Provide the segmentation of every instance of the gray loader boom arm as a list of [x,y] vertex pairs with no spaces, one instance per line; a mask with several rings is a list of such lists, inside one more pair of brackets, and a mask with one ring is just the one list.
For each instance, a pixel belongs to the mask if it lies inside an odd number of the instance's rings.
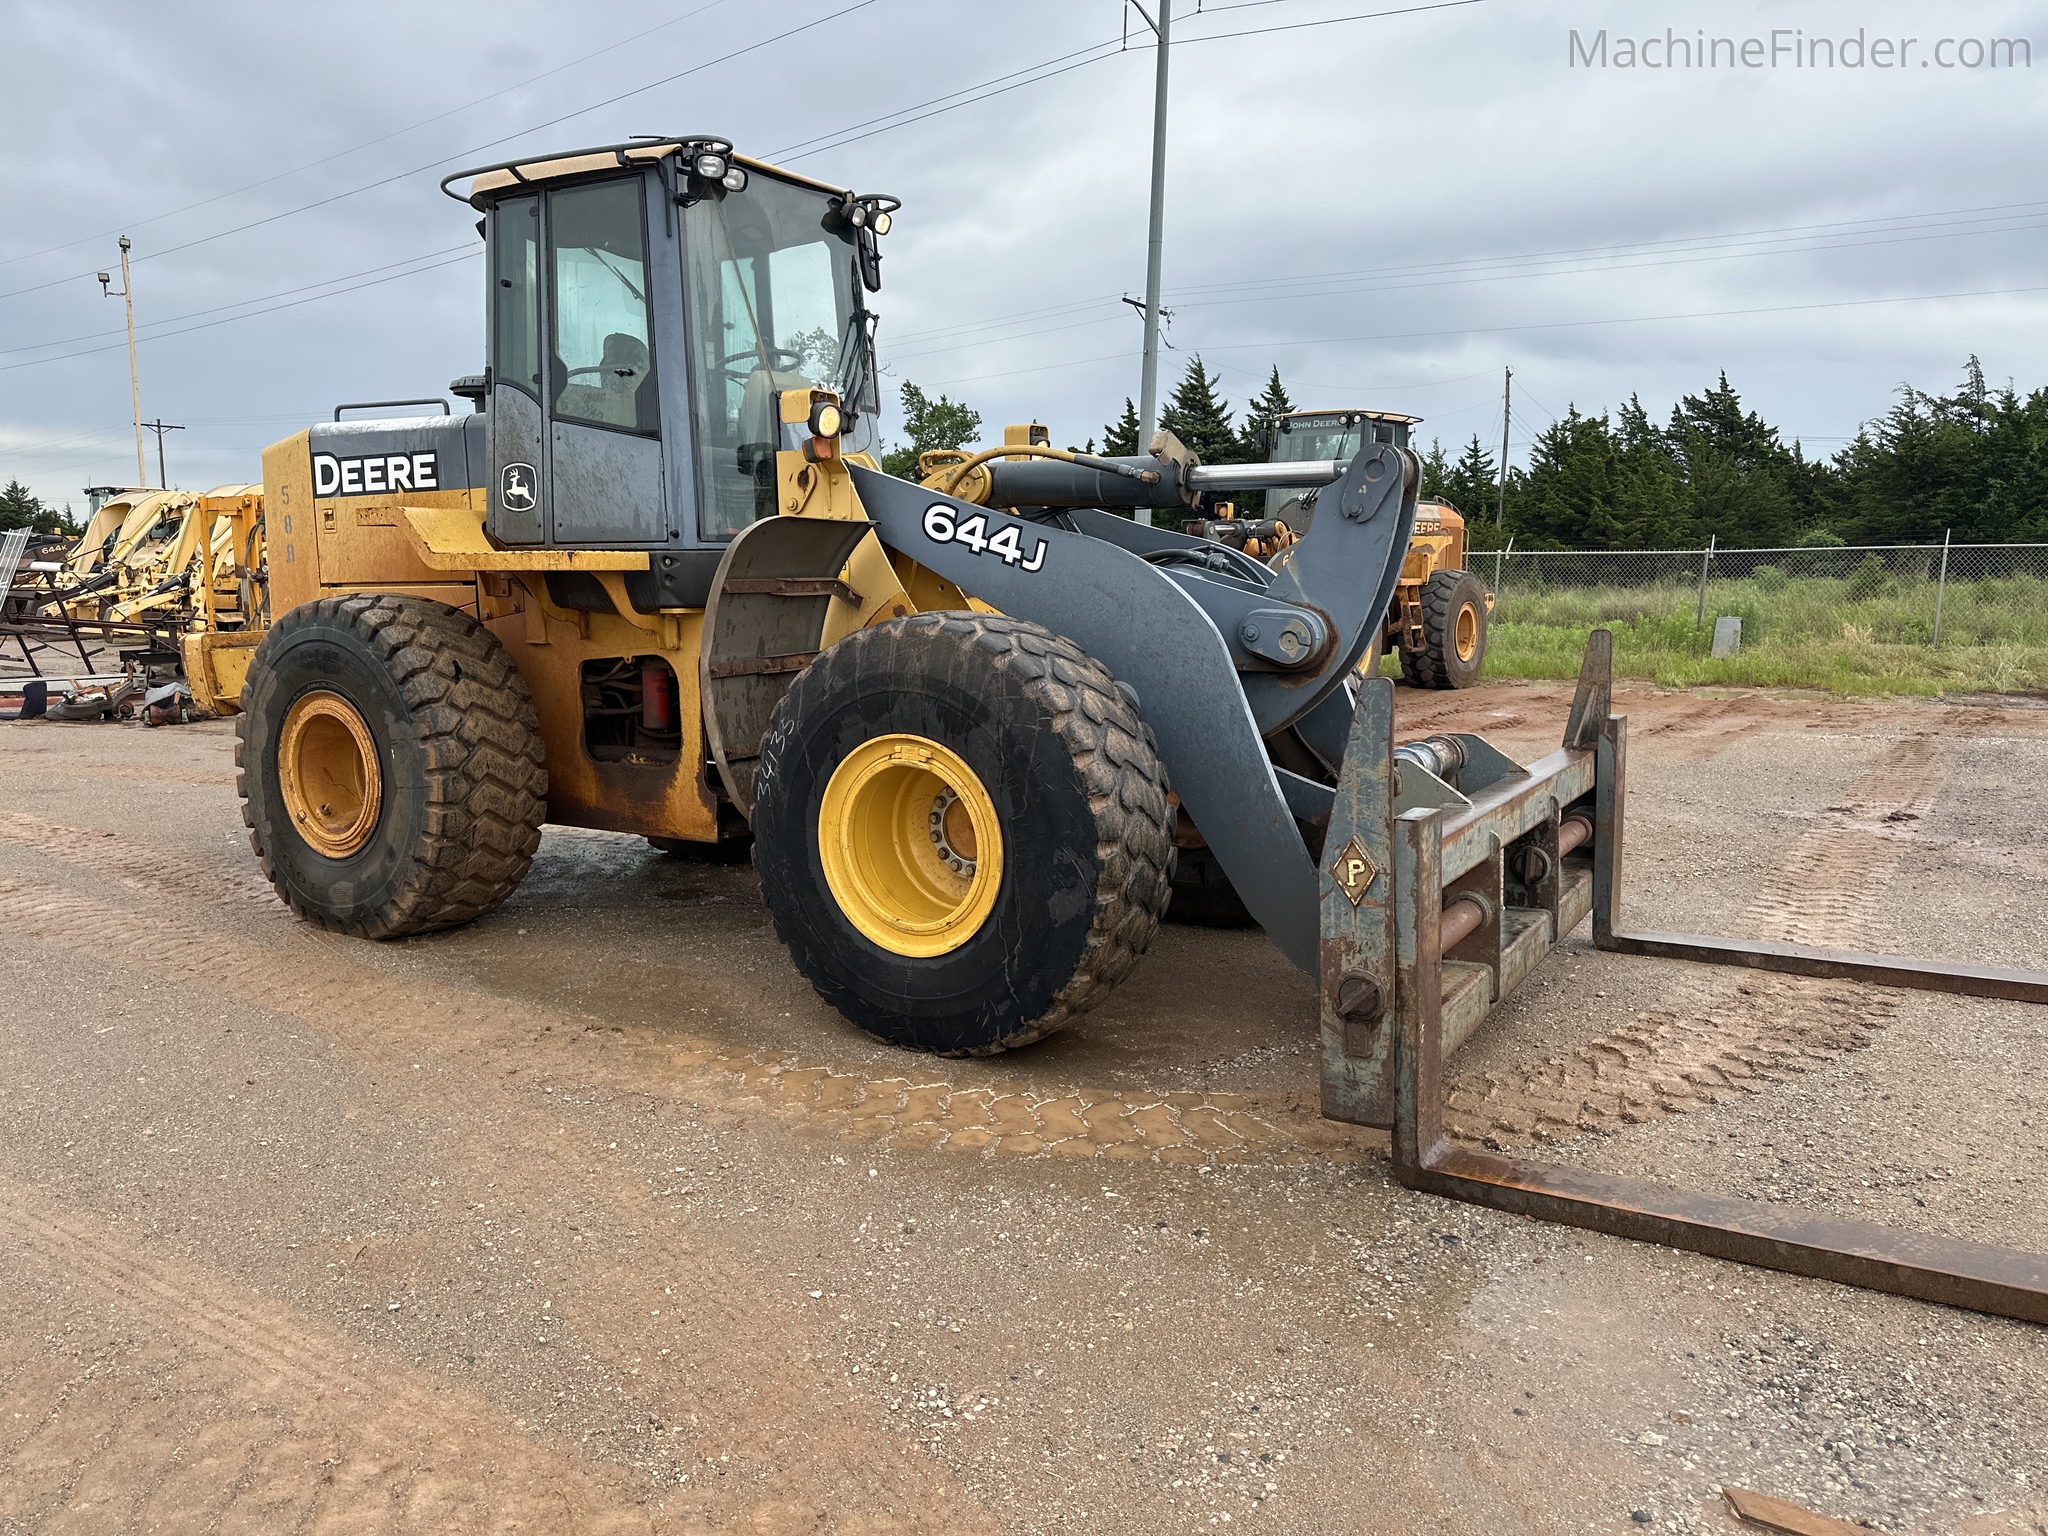
[[1415,516],[1419,464],[1409,451],[1377,444],[1362,451],[1324,495],[1324,513],[1275,570],[1214,544],[1089,509],[1044,523],[950,498],[875,471],[852,467],[856,488],[883,542],[1010,616],[1032,620],[1076,641],[1136,693],[1176,792],[1247,907],[1288,957],[1310,975],[1318,974],[1317,872],[1295,820],[1328,816],[1332,789],[1274,767],[1262,738],[1308,717],[1327,701],[1345,717],[1336,730],[1340,753],[1350,703],[1345,688],[1392,596]]

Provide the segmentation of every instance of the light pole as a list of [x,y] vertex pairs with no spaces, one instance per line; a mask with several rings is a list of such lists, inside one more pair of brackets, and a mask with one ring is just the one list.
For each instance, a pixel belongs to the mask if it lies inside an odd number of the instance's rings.
[[119,241],[123,290],[118,296],[110,292],[110,274],[103,272],[96,274],[106,297],[123,297],[126,310],[127,343],[131,370],[131,401],[135,432],[138,487],[147,483],[139,404],[139,376],[136,359],[129,255],[131,241],[124,234]]
[[[1146,452],[1157,425],[1157,387],[1164,193],[1170,45],[1170,0],[1155,0],[1159,12],[1156,20],[1147,13],[1141,0],[1131,2],[1155,33],[1157,47],[1148,247],[1141,382],[1139,453]],[[1151,523],[1150,509],[1139,508],[1136,514],[1140,522]]]

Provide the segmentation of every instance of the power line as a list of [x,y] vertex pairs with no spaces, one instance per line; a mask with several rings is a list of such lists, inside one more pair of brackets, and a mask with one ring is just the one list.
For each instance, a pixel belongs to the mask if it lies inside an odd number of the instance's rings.
[[1207,351],[1244,350],[1251,347],[1298,346],[1508,333],[1529,331],[1716,318],[1728,318],[1904,303],[1987,297],[1999,297],[2048,292],[2048,284],[2008,289],[1892,296],[1853,300],[1826,301],[1795,305],[1596,319],[1355,336],[1301,339],[1290,342],[1267,342],[1208,347]]
[[1018,320],[1052,317],[1102,305],[1112,305],[1118,302],[1119,294],[1107,293],[1089,299],[1072,301],[1066,304],[1016,311],[978,321],[962,322],[922,332],[908,333],[892,338],[897,345],[986,328]]
[[[311,303],[343,293],[351,292],[454,265],[481,255],[481,248],[476,248],[450,259],[324,293],[303,298],[238,315],[233,315],[172,331],[162,331],[138,339],[138,343],[169,338]],[[120,347],[124,343],[113,343],[106,346],[0,366],[0,373],[91,355]]]
[[[874,4],[878,0],[855,0],[852,4],[776,35],[613,96],[407,170],[225,230],[139,256],[136,261],[152,259],[204,245],[436,169],[452,161],[465,159],[516,139],[562,123],[767,47]],[[2,300],[53,287],[75,279],[75,275],[0,294]]]
[[[1265,349],[1276,351],[1308,346],[1501,334],[1534,331],[1740,317],[1986,297],[2003,297],[2048,292],[2048,284],[2007,289],[1891,296],[1779,306],[1581,320],[1335,337],[1269,339],[1252,343],[1190,345],[1186,350],[1208,354],[1222,351]],[[991,374],[935,381],[933,387],[1085,365],[1117,358],[1129,359],[1128,352],[1102,357],[1078,359],[1026,369],[1007,369]]]
[[[838,139],[841,134],[853,134],[858,130],[872,127],[877,124],[888,124],[892,127],[903,126],[909,121],[919,121],[923,118],[909,118],[908,114],[919,112],[924,108],[950,101],[1007,81],[1014,80],[1021,75],[1029,75],[1086,54],[1110,47],[1115,40],[1110,43],[1093,44],[996,77],[988,81],[924,101],[905,108],[806,139],[767,153],[763,158],[777,161],[786,156],[803,157],[818,151],[810,146],[836,147],[823,144],[825,140]],[[893,118],[904,118],[906,122],[890,123]],[[1038,79],[1051,79],[1054,75],[1040,75]],[[855,142],[850,137],[839,142]],[[968,105],[972,102],[960,102],[956,105]],[[1036,79],[1021,83],[1037,83]],[[1061,70],[1054,73],[1064,73],[1068,71]],[[1092,59],[1083,62],[1097,62]],[[929,116],[938,114],[930,113],[924,115]]]
[[[1901,224],[1913,220],[1938,220],[1983,223],[2038,216],[2048,208],[2048,200],[1930,211],[1806,225],[1692,235],[1537,252],[1430,262],[1258,280],[1262,282],[1318,282],[1377,276],[1427,275],[1486,265],[1528,263],[1605,255],[1622,256],[1652,253],[1665,246],[1705,246],[1708,242],[1828,237],[1832,233],[1895,233],[1903,231],[1863,229],[1872,224]],[[1245,282],[1185,285],[1180,291],[1187,293],[1251,286]],[[1964,219],[1962,215],[1992,215],[1986,219]]]
[[[328,280],[307,284],[269,294],[146,323],[158,327],[197,317],[348,281],[354,278],[474,248],[471,241],[462,245],[413,256]],[[50,348],[122,333],[110,330],[40,343],[0,349],[0,356]]]
[[164,213],[135,220],[121,226],[30,253],[0,259],[2,267],[152,224],[247,192],[372,147],[532,85],[677,24],[725,2],[710,0],[704,5],[600,49],[473,100],[359,144],[247,184]]
[[[1120,56],[1120,50],[1112,50],[1067,66],[956,102],[861,133],[839,138],[787,157],[793,161],[803,159],[857,142],[967,106],[1069,73],[1095,63]],[[784,151],[775,151],[769,158],[782,156]],[[908,108],[905,112],[915,112],[916,108]],[[941,102],[947,98],[934,98]]]
[[934,381],[934,387],[982,381],[993,378],[1004,378],[1110,361],[1131,362],[1137,354],[1135,348],[1094,358],[1080,359],[1028,368],[1010,368],[987,374]]
[[187,429],[181,424],[167,424],[160,417],[154,421],[138,423],[139,426],[154,432],[158,438],[159,454],[159,482],[163,487],[168,488],[167,471],[165,467],[164,444],[164,436],[168,431]]
[[1525,384],[1521,392],[1522,397],[1546,415],[1553,424],[1558,424],[1561,418],[1546,405],[1535,397]]
[[[105,443],[120,442],[125,448],[127,432],[116,434],[100,429],[96,429],[19,447],[0,445],[0,457],[15,459],[45,457],[54,453],[69,453],[95,440]],[[114,451],[110,446],[105,451]]]
[[[1174,46],[1180,46],[1182,42],[1193,43],[1257,36],[1278,32],[1302,30],[1357,21],[1428,12],[1486,3],[1488,0],[1437,0],[1437,3],[1427,4],[1297,23],[1280,24],[1231,33],[1209,34],[1175,41]],[[1218,10],[1234,9],[1239,7],[1218,7]]]
[[[2048,209],[2048,201],[1892,215],[1884,218],[1679,237],[1669,239],[1376,268],[1330,273],[1241,280],[1221,283],[1181,285],[1173,291],[1178,302],[1193,307],[1205,307],[1211,303],[1198,295],[1301,283],[1333,282],[1352,278],[1431,275],[1490,265],[1508,266],[1606,254],[1625,255],[1669,246],[1806,234],[1816,239],[1834,231],[1874,233],[1857,227],[1881,223],[1942,219],[1974,214],[2004,214],[2006,218],[2033,216],[2005,212],[2013,209],[2034,210]],[[896,346],[981,330],[1015,320],[1042,319],[1115,302],[1116,294],[1106,294],[1046,309],[1017,311],[998,316],[893,337]],[[1508,273],[1506,277],[1557,275],[1541,273]],[[1979,230],[1966,233],[2006,233],[2012,230]],[[1788,254],[1783,252],[1751,252],[1746,255]],[[1987,224],[1997,219],[1967,220]],[[1323,293],[1303,296],[1328,297]],[[928,349],[924,356],[941,349]]]
[[[1331,385],[1298,378],[1288,380],[1283,375],[1283,383],[1290,389],[1308,389],[1337,393],[1370,391],[1392,393],[1447,386],[1482,377],[1490,377],[1492,370],[1488,369],[1447,379],[1404,382],[1397,384],[1356,381],[1342,385]],[[1256,372],[1225,363],[1216,363],[1214,369],[1257,381],[1262,388],[1267,380]],[[1247,0],[1253,4],[1282,3],[1282,0]],[[1223,9],[1236,7],[1217,7]]]
[[[1414,282],[1353,284],[1338,288],[1257,295],[1240,298],[1181,299],[1182,308],[1233,307],[1237,305],[1299,299],[1324,299],[1365,292],[1401,292],[1534,277],[1570,276],[1594,272],[1638,270],[1760,257],[1804,254],[1982,235],[2027,232],[2048,227],[2048,221],[1994,230],[1969,230],[1901,236],[1897,238],[1849,241],[1791,249],[1723,252],[1652,260],[1601,263],[1544,271],[1505,271]],[[1260,286],[1259,280],[1248,280],[1242,287]]]
[[[1798,250],[1765,250],[1670,258],[1654,261],[1615,263],[1556,271],[1508,271],[1419,282],[1355,284],[1341,288],[1283,293],[1254,294],[1241,298],[1176,298],[1176,308],[1195,309],[1338,297],[1363,292],[1382,293],[1412,291],[1496,281],[1576,275],[1593,271],[1622,271],[1696,263],[1806,253],[1811,250],[1835,250],[1988,234],[2023,232],[2048,226],[2044,223],[2000,230],[1966,230],[1943,234],[1908,235],[1893,239],[1855,241]],[[982,338],[895,355],[906,360],[979,345],[993,345],[1010,340],[1106,323],[1110,316],[1056,327],[1034,327],[1018,336]],[[1236,284],[1208,285],[1212,292],[1264,286],[1289,279],[1255,279]]]
[[[453,160],[480,153],[528,133],[536,132],[544,128],[558,125],[575,117],[583,115],[664,85],[759,49],[773,43],[781,41],[875,3],[875,0],[856,0],[856,3],[785,32],[735,51],[649,83],[543,122],[530,125],[515,132],[440,158],[425,165],[371,182],[328,197],[320,199],[225,230],[140,256],[136,260],[145,260],[186,250],[235,234],[242,233],[294,215],[333,203],[344,199],[436,168]],[[799,159],[866,139],[891,130],[925,120],[948,111],[989,99],[1029,85],[1043,82],[1114,55],[1107,52],[1098,52],[1097,57],[1083,59],[1059,69],[1048,69],[1049,65],[1057,64],[1083,53],[1095,52],[1109,46],[1105,43],[1068,53],[1004,76],[999,76],[981,86],[967,88],[963,91],[949,93],[913,107],[904,109],[894,114],[887,114],[884,118],[870,119],[868,123],[879,123],[883,126],[873,127],[862,133],[854,133],[847,130],[837,130],[833,133],[817,136],[813,140],[800,141],[788,149],[773,151],[773,155],[783,155],[808,143],[815,146],[795,155]],[[519,86],[508,87],[504,90],[476,100],[463,106],[424,120],[405,129],[396,130],[377,139],[325,158],[277,175],[233,192],[220,194],[213,198],[177,211],[182,212],[220,200],[271,182],[328,161],[401,135],[416,128],[455,114],[468,108],[520,88],[525,84],[529,84],[606,52],[612,51],[628,42],[632,41],[692,16],[709,7],[705,6],[667,23],[635,35],[618,43],[580,58],[526,82]],[[1303,23],[1283,24],[1270,27],[1253,29],[1237,33],[1204,35],[1200,34],[1190,37],[1185,37],[1175,40],[1174,47],[1184,43],[1218,40],[1228,37],[1244,37],[1273,32],[1297,30],[1354,21],[1373,19],[1467,6],[1486,2],[1486,0],[1439,0],[1439,3],[1378,11]],[[39,291],[73,280],[71,276],[0,294],[0,300]],[[1242,8],[1240,5],[1217,7],[1218,11]],[[935,110],[927,112],[919,111],[923,106],[933,106]],[[1031,75],[1029,79],[1015,80],[1015,75]],[[167,214],[157,216],[143,222],[153,222],[158,218],[172,216]],[[49,248],[49,250],[67,249],[67,245]],[[967,95],[965,100],[952,100],[952,98]],[[1011,79],[1014,83],[1003,85],[999,83]],[[1000,85],[1000,89],[987,89],[987,87]],[[896,117],[899,121],[886,121],[890,117]],[[865,124],[856,124],[855,128],[868,126]],[[1041,69],[1049,72],[1032,74]],[[1262,3],[1262,0],[1251,0],[1251,3]],[[967,92],[979,92],[968,96]],[[9,258],[13,260],[26,258]],[[714,5],[719,0],[713,0]],[[96,236],[87,238],[102,238]]]
[[[844,138],[837,133],[818,136],[770,153],[769,158],[787,157],[798,160],[869,138],[1019,89],[1024,86],[1043,82],[1125,53],[1124,40],[1120,38],[1055,57],[977,86],[939,96],[869,121],[883,125],[861,133],[843,129]],[[1437,3],[1333,18],[1310,22],[1279,25],[1223,34],[1200,34],[1172,39],[1169,48],[1191,43],[1261,35],[1272,32],[1286,31],[1480,4],[1488,0],[1441,0]],[[1038,70],[1048,71],[990,91],[983,88]],[[1100,49],[1095,58],[1083,58],[1056,70],[1050,67]],[[1236,6],[1217,7],[1223,10],[1241,8]],[[1251,3],[1266,3],[1266,0],[1251,0]],[[1200,12],[1191,21],[1206,13]],[[964,95],[967,99],[953,100]]]

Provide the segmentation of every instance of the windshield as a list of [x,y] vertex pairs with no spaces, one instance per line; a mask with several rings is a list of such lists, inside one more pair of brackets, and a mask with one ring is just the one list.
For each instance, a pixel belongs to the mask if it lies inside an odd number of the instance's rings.
[[1279,463],[1338,460],[1351,461],[1365,441],[1389,443],[1406,448],[1409,442],[1409,423],[1373,419],[1356,413],[1282,417],[1272,435],[1269,461]]
[[872,422],[874,384],[858,291],[853,233],[830,221],[831,201],[825,194],[756,174],[744,191],[696,201],[684,212],[692,401],[702,538],[719,541],[775,511],[774,460],[777,438],[772,398],[780,390],[820,386],[838,390],[852,414]]

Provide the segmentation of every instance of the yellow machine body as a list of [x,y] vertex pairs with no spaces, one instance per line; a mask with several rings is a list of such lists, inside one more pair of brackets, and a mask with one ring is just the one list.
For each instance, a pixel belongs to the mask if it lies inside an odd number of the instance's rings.
[[[673,840],[711,844],[745,830],[721,792],[705,738],[700,676],[701,607],[637,611],[622,578],[649,569],[646,550],[495,549],[485,534],[486,491],[480,487],[343,497],[316,496],[308,434],[304,431],[265,450],[262,494],[248,499],[267,527],[268,612],[247,630],[209,628],[187,637],[184,661],[196,700],[221,712],[233,712],[267,620],[306,603],[363,592],[419,596],[475,613],[506,647],[531,691],[547,753],[549,821]],[[588,749],[583,692],[585,663],[634,660],[663,662],[675,676],[681,744],[674,758],[637,753],[595,755]],[[887,553],[871,534],[859,543],[838,576],[852,597],[832,600],[814,648],[822,648],[867,624],[929,608],[986,608],[914,562]],[[865,520],[843,459],[784,449],[775,456],[778,510],[783,516],[816,520]],[[605,587],[613,612],[563,607],[549,597],[548,573],[588,572]],[[789,391],[780,396],[785,419],[801,423],[829,391]]]
[[1420,651],[1426,646],[1421,592],[1431,577],[1440,571],[1465,569],[1468,555],[1465,520],[1451,503],[1440,501],[1418,501],[1417,518],[1399,580],[1394,601],[1389,610],[1382,644],[1387,654],[1397,649]]

